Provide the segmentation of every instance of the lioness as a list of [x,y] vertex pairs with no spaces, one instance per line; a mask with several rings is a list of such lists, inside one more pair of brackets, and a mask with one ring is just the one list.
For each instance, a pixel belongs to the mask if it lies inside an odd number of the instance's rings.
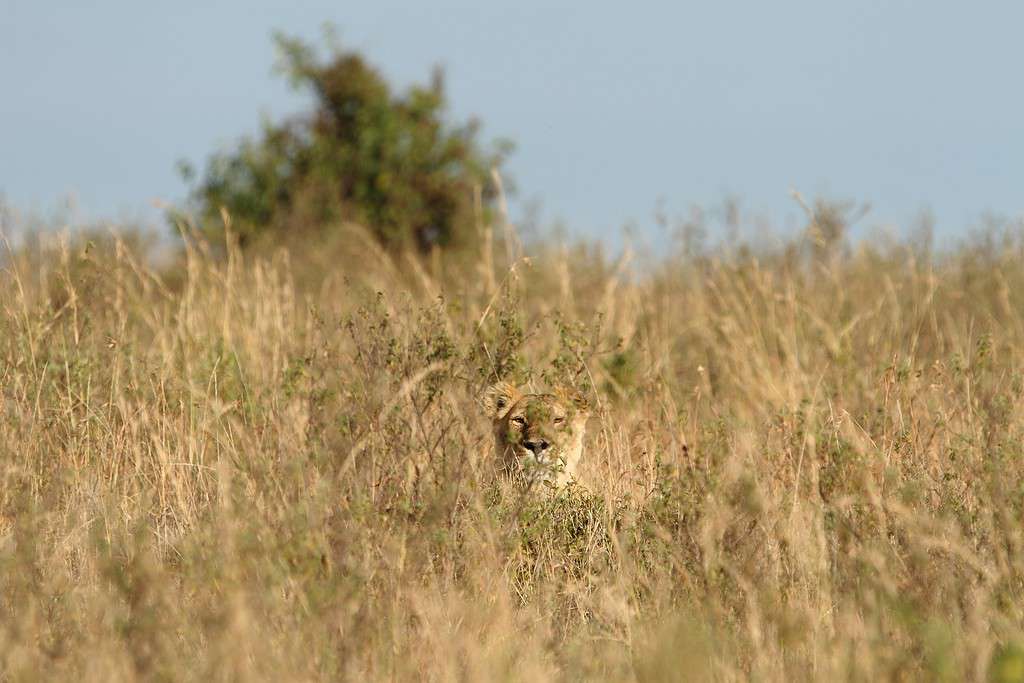
[[589,413],[589,403],[578,391],[557,386],[550,394],[523,393],[511,384],[501,382],[490,387],[485,394],[484,403],[488,415],[492,420],[496,453],[502,467],[507,474],[528,484],[538,483],[552,487],[561,487],[573,478],[581,455],[584,432]]

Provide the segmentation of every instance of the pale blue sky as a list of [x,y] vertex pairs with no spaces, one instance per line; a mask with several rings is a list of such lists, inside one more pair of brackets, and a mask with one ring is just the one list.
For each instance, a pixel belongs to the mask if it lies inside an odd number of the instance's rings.
[[262,113],[274,117],[302,108],[303,100],[272,75],[274,28],[319,41],[322,22],[334,22],[345,45],[362,50],[398,85],[427,80],[432,64],[444,64],[455,118],[476,114],[485,122],[485,136],[512,138],[518,145],[508,168],[525,200],[539,200],[545,221],[563,219],[573,231],[610,236],[630,221],[650,230],[659,201],[670,214],[684,214],[692,204],[713,205],[729,195],[783,227],[799,216],[788,190],[871,202],[870,224],[908,223],[925,208],[934,212],[940,232],[953,235],[977,222],[985,211],[1016,218],[1024,212],[1024,2],[825,1],[625,3],[563,2],[307,2],[216,0],[164,3],[0,0],[0,192],[17,208],[45,212],[71,193],[84,217],[139,215],[156,218],[150,199],[180,200],[186,192],[174,166],[183,157],[201,166],[209,152],[257,130]]

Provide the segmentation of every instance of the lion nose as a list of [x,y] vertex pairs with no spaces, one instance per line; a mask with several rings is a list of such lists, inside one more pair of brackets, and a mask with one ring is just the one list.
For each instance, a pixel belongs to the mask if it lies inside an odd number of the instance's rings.
[[537,454],[547,449],[550,445],[548,441],[541,439],[537,440],[531,440],[523,442],[525,447],[536,455]]

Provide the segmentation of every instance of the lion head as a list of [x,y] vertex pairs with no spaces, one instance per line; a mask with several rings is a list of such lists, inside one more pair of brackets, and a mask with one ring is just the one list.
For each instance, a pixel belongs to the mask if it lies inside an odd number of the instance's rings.
[[584,432],[589,413],[589,403],[578,391],[563,387],[556,387],[549,393],[524,393],[512,385],[503,382],[490,387],[485,395],[484,404],[493,426],[496,454],[504,471],[512,476],[528,482],[538,482],[554,486],[562,486],[574,477],[581,455]]

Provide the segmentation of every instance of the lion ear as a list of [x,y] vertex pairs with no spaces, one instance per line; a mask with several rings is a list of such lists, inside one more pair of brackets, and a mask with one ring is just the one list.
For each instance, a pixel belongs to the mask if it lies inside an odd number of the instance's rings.
[[484,395],[483,403],[486,413],[493,419],[499,419],[505,416],[521,395],[515,386],[507,382],[498,382],[487,389]]
[[589,414],[590,410],[590,403],[583,393],[571,387],[560,386],[555,389],[554,393],[559,397],[567,402],[571,403],[578,412],[585,414]]

